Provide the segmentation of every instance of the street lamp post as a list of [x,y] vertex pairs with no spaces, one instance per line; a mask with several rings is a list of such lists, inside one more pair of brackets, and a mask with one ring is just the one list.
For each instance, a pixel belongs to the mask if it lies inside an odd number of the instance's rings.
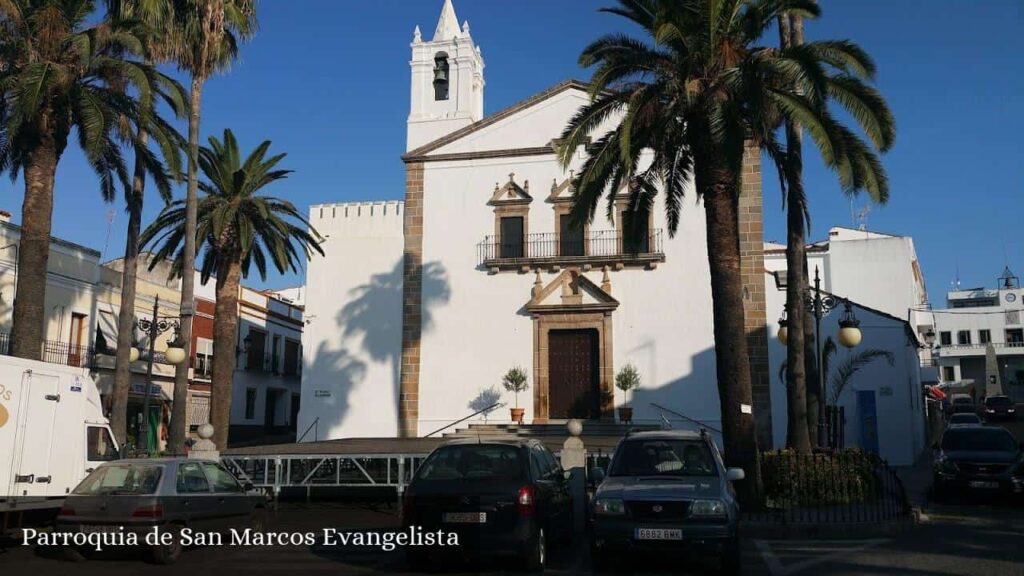
[[[854,314],[850,301],[821,291],[819,269],[815,266],[814,286],[806,296],[806,309],[815,317],[815,341],[819,390],[818,399],[819,410],[818,433],[818,445],[823,448],[828,446],[827,431],[826,398],[824,362],[821,338],[821,321],[823,317],[841,304],[845,307],[843,314],[839,321],[840,329],[838,339],[840,344],[849,349],[859,344],[862,337],[859,328],[859,323]],[[780,326],[777,337],[785,346],[788,333],[788,324],[785,309],[779,322]]]
[[147,334],[149,340],[146,378],[143,405],[143,416],[139,432],[139,446],[146,446],[148,453],[150,391],[152,384],[152,380],[155,349],[155,341],[158,335],[171,329],[175,329],[175,337],[168,344],[166,354],[167,360],[172,364],[180,364],[184,357],[183,347],[180,341],[179,322],[172,317],[159,317],[159,296],[156,296],[153,309],[153,313],[150,319],[140,318],[135,321],[135,325]]

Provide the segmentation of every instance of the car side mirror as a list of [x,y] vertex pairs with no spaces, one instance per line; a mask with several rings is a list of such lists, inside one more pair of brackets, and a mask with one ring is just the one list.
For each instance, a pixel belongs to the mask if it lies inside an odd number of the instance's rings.
[[589,477],[590,482],[595,485],[600,484],[605,479],[606,475],[604,469],[599,467],[595,467],[590,470]]
[[740,481],[745,479],[745,471],[741,468],[728,468],[726,475],[726,479],[729,481]]

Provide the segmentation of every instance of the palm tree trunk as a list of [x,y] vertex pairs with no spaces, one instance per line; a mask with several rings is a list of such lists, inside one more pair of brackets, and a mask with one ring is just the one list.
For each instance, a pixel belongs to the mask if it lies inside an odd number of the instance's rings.
[[[131,376],[130,351],[132,344],[131,336],[134,326],[137,272],[146,171],[140,156],[136,153],[132,189],[127,201],[129,217],[123,265],[118,321],[118,331],[113,392],[112,412],[110,420],[114,435],[118,442],[123,445],[127,437],[127,407]],[[144,129],[140,128],[138,132],[138,142],[144,146],[148,138]]]
[[741,501],[747,509],[755,509],[760,480],[755,422],[751,414],[744,414],[741,406],[753,406],[750,367],[744,319],[738,216],[737,176],[733,175],[708,153],[694,159],[707,168],[697,172],[697,189],[701,191],[705,207],[707,245],[711,283],[716,366],[724,442],[725,457],[728,467],[742,467],[746,473],[746,481],[738,483],[737,488]]
[[191,94],[188,142],[188,180],[186,198],[186,215],[182,273],[180,337],[184,343],[186,361],[176,369],[174,395],[168,448],[173,452],[180,452],[183,448],[187,429],[186,412],[188,398],[189,372],[192,358],[192,323],[195,305],[194,297],[197,214],[198,162],[200,114],[203,78],[194,76],[191,85]]
[[237,361],[238,300],[241,275],[241,262],[235,259],[218,272],[214,324],[211,413],[211,422],[214,428],[213,440],[220,451],[227,447],[233,386],[233,378]]
[[[787,347],[787,446],[800,451],[808,451],[812,448],[807,411],[807,387],[805,359],[805,349],[806,285],[804,272],[806,256],[806,221],[805,216],[806,200],[802,183],[802,130],[796,122],[786,122],[787,149],[785,175],[788,185],[786,200],[787,222],[787,245],[786,249],[787,275],[786,309],[788,322]],[[794,21],[800,18],[791,14],[782,14],[779,18],[779,27],[782,47],[787,48],[796,44]]]
[[45,298],[52,218],[54,180],[59,154],[56,143],[46,130],[46,118],[42,122],[40,142],[29,154],[24,170],[25,192],[23,204],[20,243],[18,251],[18,273],[13,310],[13,323],[10,338],[10,355],[35,360],[42,360],[42,348],[45,337]]

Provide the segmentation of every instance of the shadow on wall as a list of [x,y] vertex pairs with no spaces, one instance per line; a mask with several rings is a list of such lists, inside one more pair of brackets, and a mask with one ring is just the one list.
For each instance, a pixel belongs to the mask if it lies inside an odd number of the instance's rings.
[[[313,369],[321,381],[333,384],[332,404],[337,409],[331,412],[331,422],[319,421],[320,430],[329,430],[341,425],[350,406],[349,397],[353,389],[365,380],[368,370],[365,360],[388,365],[395,404],[392,409],[396,411],[399,391],[403,321],[403,259],[399,259],[390,272],[372,275],[367,283],[353,288],[345,297],[346,303],[334,318],[338,328],[337,351],[330,351],[325,342],[320,345],[314,360]],[[433,327],[432,310],[450,300],[450,288],[446,269],[437,261],[422,266],[422,333]],[[386,385],[386,382],[369,382],[375,386]]]
[[[329,430],[343,422],[350,408],[348,397],[355,386],[363,381],[366,371],[365,363],[352,356],[347,349],[331,350],[326,342],[321,342],[316,351],[312,365],[307,368],[308,373],[316,376],[321,385],[315,386],[310,398],[304,398],[303,402],[316,402],[322,405],[318,422],[304,422],[305,428],[297,431],[297,437],[305,441],[325,440]],[[319,387],[330,391],[330,397],[317,397]]]
[[672,380],[658,388],[649,385],[654,369],[654,358],[643,352],[652,349],[648,344],[636,348],[637,356],[630,353],[626,361],[632,361],[641,372],[641,387],[629,392],[629,401],[626,405],[634,407],[634,424],[663,424],[662,415],[669,420],[674,430],[698,430],[700,425],[655,408],[652,404],[657,404],[687,417],[704,423],[710,428],[721,429],[721,423],[716,374],[715,353],[713,348],[706,349],[691,357],[691,369],[688,375]]
[[[498,407],[490,408],[501,400],[501,393],[495,385],[485,389],[481,389],[477,397],[476,397],[468,403],[468,408],[474,412],[482,412],[481,415],[486,423],[488,416]],[[484,411],[484,410],[489,408],[491,409]]]

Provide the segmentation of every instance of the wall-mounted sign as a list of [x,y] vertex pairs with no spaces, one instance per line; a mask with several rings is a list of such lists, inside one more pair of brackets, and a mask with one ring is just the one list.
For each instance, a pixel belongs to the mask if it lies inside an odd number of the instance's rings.
[[82,388],[81,377],[75,376],[72,384],[70,390],[72,392],[81,392]]
[[325,397],[330,397],[331,395],[331,391],[327,390],[315,390],[314,393],[314,397],[320,398]]

